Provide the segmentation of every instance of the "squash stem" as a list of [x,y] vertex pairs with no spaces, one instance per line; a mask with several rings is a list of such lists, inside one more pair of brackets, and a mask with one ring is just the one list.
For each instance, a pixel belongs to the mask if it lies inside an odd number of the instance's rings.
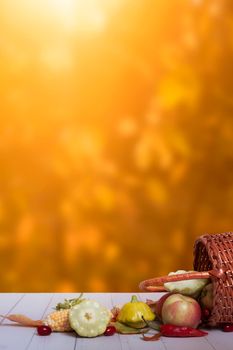
[[136,302],[138,302],[137,296],[135,295],[133,295],[131,299],[131,303]]

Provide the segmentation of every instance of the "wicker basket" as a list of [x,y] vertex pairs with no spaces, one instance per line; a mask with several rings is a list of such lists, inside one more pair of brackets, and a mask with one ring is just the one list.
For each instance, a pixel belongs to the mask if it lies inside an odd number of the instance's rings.
[[210,278],[213,284],[213,307],[208,322],[208,326],[217,326],[223,323],[233,323],[233,232],[227,232],[227,233],[203,235],[197,239],[194,245],[194,270],[197,271],[184,274],[159,277],[146,280],[141,282],[139,286],[141,290],[152,292],[157,292],[166,291],[162,284],[167,282],[201,278]]

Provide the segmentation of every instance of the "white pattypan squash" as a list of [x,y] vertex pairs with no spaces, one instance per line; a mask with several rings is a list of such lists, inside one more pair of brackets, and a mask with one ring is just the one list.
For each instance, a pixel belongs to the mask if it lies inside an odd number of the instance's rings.
[[85,300],[71,308],[69,314],[69,320],[71,328],[75,330],[77,334],[83,337],[95,337],[104,333],[109,322],[111,317],[111,312],[106,308],[100,304],[96,301],[92,300]]
[[[164,286],[167,291],[175,293],[180,293],[184,295],[192,296],[193,297],[197,297],[203,288],[209,281],[209,279],[193,279],[189,280],[185,280],[181,281],[171,282],[164,283]],[[195,272],[193,271],[178,270],[178,271],[169,273],[168,276],[173,275],[182,274],[190,272]]]

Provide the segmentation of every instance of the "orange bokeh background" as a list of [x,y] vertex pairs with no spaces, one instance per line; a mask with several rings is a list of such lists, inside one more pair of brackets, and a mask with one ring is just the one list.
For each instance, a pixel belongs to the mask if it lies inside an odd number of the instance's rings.
[[233,7],[231,1],[222,0],[21,0],[2,0],[0,6],[0,239],[1,291],[78,291],[136,291],[140,281],[178,269],[192,269],[194,240],[201,234],[227,231],[233,228],[233,112],[233,76],[231,72],[233,59]]

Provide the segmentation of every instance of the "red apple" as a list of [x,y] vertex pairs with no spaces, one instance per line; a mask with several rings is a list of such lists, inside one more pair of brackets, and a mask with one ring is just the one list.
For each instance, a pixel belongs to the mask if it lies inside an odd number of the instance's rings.
[[199,325],[201,318],[201,308],[198,302],[194,299],[190,297],[182,295],[177,293],[169,296],[165,301],[162,308],[162,320],[164,324],[172,324],[178,326],[187,326],[195,328]]
[[170,292],[165,294],[156,302],[155,311],[155,313],[159,320],[162,320],[162,308],[165,301],[169,296],[173,294],[173,293]]

